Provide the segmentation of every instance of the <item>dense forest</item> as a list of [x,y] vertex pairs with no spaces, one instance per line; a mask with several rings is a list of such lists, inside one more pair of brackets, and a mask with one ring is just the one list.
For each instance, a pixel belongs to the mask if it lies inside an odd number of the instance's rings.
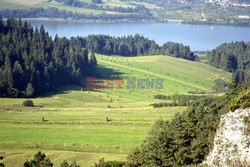
[[20,21],[22,20],[8,19],[4,22],[0,17],[0,92],[0,96],[16,97],[20,97],[24,96],[29,97],[48,91],[59,85],[74,83],[77,84],[82,82],[84,76],[91,75],[91,76],[95,75],[95,68],[97,64],[94,54],[91,54],[90,60],[88,56],[88,51],[75,41],[56,37],[53,41],[42,25],[38,31],[37,27],[34,31],[30,24]]
[[234,72],[234,81],[236,84],[240,83],[244,81],[248,81],[250,78],[250,43],[238,42],[234,42],[236,43],[227,43],[223,44],[210,52],[208,52],[208,64],[209,64],[216,67],[222,68],[230,72]]
[[76,40],[80,43],[82,47],[85,47],[97,53],[102,54],[109,55],[113,55],[128,56],[126,57],[132,56],[151,55],[155,55],[159,54],[166,55],[178,58],[181,58],[194,61],[196,57],[192,51],[191,53],[190,47],[179,43],[169,42],[165,43],[163,46],[159,46],[154,40],[148,40],[150,39],[144,37],[137,34],[138,35],[131,36],[117,37],[113,37],[106,35],[92,35],[85,37],[81,37],[71,38],[75,40]]

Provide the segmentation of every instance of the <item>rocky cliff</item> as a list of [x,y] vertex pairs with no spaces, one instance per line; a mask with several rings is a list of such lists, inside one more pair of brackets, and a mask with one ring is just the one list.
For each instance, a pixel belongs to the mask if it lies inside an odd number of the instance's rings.
[[250,108],[246,109],[239,109],[228,113],[222,116],[220,122],[219,127],[216,133],[214,140],[214,146],[206,159],[203,163],[208,165],[210,167],[218,167],[216,166],[223,167],[250,167],[250,137],[247,133],[247,122],[249,122],[250,116]]

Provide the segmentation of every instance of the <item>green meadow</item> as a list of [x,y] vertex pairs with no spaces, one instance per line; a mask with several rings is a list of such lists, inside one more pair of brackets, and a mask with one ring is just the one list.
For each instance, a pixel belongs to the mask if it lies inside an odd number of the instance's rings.
[[27,0],[0,0],[0,9],[15,9],[26,8],[35,7],[41,4],[46,2],[46,0],[31,0],[33,1]]
[[[107,78],[118,79],[124,79],[123,89],[98,89],[91,91],[85,89],[87,83],[78,86],[72,85],[62,87],[57,89],[53,92],[32,99],[35,105],[34,107],[24,107],[22,104],[25,99],[4,98],[0,98],[0,154],[6,158],[3,161],[6,166],[21,166],[27,160],[31,158],[39,150],[43,151],[52,161],[57,166],[64,160],[75,161],[82,166],[91,166],[104,156],[106,160],[125,160],[128,153],[141,144],[155,121],[160,119],[167,120],[172,119],[175,114],[181,112],[185,112],[185,107],[175,107],[153,108],[150,104],[167,101],[153,98],[156,95],[161,94],[170,96],[177,93],[182,94],[188,94],[192,91],[201,90],[205,92],[209,95],[215,95],[212,90],[214,80],[219,78],[229,82],[231,74],[222,70],[207,65],[203,63],[195,62],[164,56],[148,56],[129,58],[114,56],[108,56],[96,55],[99,66],[100,79],[106,80]],[[126,89],[128,77],[135,77],[138,79],[163,79],[163,89]]]
[[[60,10],[64,10],[69,11],[76,13],[87,14],[92,14],[97,15],[105,13],[108,14],[122,14],[118,12],[112,12],[108,11],[91,9],[75,7],[68,6],[61,3],[55,1],[39,0],[31,0],[33,1],[27,0],[0,0],[0,10],[3,9],[19,9],[41,7],[46,8],[50,7],[54,7]],[[105,1],[101,4],[100,5],[104,7],[109,6],[112,8],[115,7],[134,7],[135,5],[118,0],[108,0],[106,1]],[[90,0],[80,0],[83,2],[88,3],[92,3],[92,1]]]

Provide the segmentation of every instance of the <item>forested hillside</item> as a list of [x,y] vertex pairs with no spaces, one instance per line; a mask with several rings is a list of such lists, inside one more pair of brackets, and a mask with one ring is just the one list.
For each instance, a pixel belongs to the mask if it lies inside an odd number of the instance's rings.
[[223,44],[215,49],[208,53],[208,64],[209,64],[216,67],[222,68],[230,72],[234,72],[234,77],[233,79],[236,84],[238,84],[242,82],[250,80],[250,43],[238,42],[234,42],[236,43],[229,43]]
[[182,166],[199,164],[205,159],[212,147],[212,144],[216,130],[218,126],[221,115],[231,110],[232,111],[238,108],[243,108],[250,107],[250,84],[248,80],[248,83],[242,85],[231,89],[225,96],[213,98],[205,98],[195,102],[184,112],[181,114],[177,114],[172,121],[162,121],[164,120],[157,121],[141,146],[128,156],[127,166],[133,167],[144,166]]
[[213,139],[218,126],[221,115],[239,108],[245,108],[250,107],[250,81],[249,72],[250,66],[249,43],[237,42],[236,43],[224,44],[215,49],[209,53],[209,58],[208,63],[216,67],[224,68],[226,70],[234,73],[229,91],[224,96],[218,97],[205,97],[195,101],[188,107],[186,111],[181,114],[177,114],[172,121],[165,121],[161,120],[155,123],[155,124],[142,145],[129,155],[127,165],[131,167],[146,166],[178,166],[193,165],[202,163],[212,148]]
[[93,53],[89,61],[88,51],[75,41],[56,37],[53,41],[42,25],[38,31],[37,27],[34,31],[30,24],[20,21],[22,20],[9,19],[5,22],[0,18],[0,92],[0,96],[16,97],[25,96],[32,96],[51,90],[57,86],[72,83],[78,83],[83,81],[83,77],[89,75],[93,76],[95,73],[96,60]]

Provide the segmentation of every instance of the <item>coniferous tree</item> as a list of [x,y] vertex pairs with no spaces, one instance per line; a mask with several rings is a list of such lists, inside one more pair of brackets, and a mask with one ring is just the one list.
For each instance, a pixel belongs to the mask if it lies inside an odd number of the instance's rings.
[[31,83],[30,83],[27,85],[26,92],[27,97],[32,97],[34,94],[34,89]]
[[4,30],[4,22],[2,18],[2,15],[0,13],[0,32],[3,32]]
[[24,167],[53,167],[53,163],[49,160],[51,159],[46,158],[46,155],[40,151],[38,152],[34,155],[34,156],[33,160],[27,161],[24,163]]
[[94,74],[98,73],[97,72],[97,60],[94,53],[92,51],[90,58],[89,65],[90,63],[90,71]]
[[19,61],[17,61],[14,63],[13,70],[13,87],[18,88],[16,89],[23,90],[24,88],[25,83],[24,81],[25,77],[24,79],[24,72],[22,68],[22,66],[21,66]]

